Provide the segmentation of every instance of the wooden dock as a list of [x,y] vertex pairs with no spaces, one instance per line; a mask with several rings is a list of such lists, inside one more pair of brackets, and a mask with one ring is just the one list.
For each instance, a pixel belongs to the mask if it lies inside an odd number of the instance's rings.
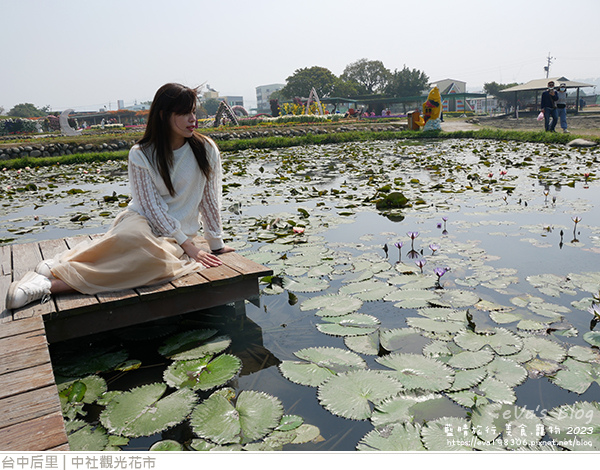
[[38,263],[93,237],[77,237],[0,247],[0,451],[24,451],[69,450],[48,347],[49,343],[61,341],[235,302],[257,298],[259,293],[258,279],[273,272],[269,269],[233,252],[220,255],[223,265],[193,273],[166,284],[95,295],[69,294],[53,296],[49,302],[36,302],[21,309],[9,310],[5,309],[5,297],[12,279],[19,279],[28,271],[33,270]]

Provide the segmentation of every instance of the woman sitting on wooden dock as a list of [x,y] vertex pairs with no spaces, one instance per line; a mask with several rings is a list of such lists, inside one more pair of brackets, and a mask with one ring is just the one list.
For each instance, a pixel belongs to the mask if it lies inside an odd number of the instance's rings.
[[[33,272],[29,272],[20,280],[12,283],[7,293],[6,304],[7,309],[17,309],[51,294],[63,292],[78,292],[86,294],[113,291],[167,282],[197,270],[222,265],[217,254],[235,251],[223,243],[221,216],[222,169],[218,148],[212,140],[196,132],[196,114],[197,90],[171,83],[163,86],[156,93],[149,112],[147,127],[142,139],[130,149],[128,167],[131,195],[131,200],[127,209],[119,214],[106,234],[95,240],[77,246],[52,259],[42,261]],[[203,251],[192,242],[200,227],[199,214],[202,220],[204,236],[212,252]]]

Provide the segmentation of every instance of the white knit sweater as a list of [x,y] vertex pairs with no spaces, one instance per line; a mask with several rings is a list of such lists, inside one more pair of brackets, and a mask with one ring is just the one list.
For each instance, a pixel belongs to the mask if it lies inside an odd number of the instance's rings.
[[212,250],[223,248],[221,215],[222,171],[219,152],[213,141],[206,145],[208,159],[211,167],[210,177],[207,179],[198,165],[192,150],[188,143],[173,152],[173,166],[169,175],[176,193],[171,196],[158,171],[137,144],[132,147],[129,154],[128,174],[132,198],[128,208],[146,217],[155,235],[160,236],[173,237],[180,244],[196,236],[200,228],[199,213],[202,217],[204,236]]

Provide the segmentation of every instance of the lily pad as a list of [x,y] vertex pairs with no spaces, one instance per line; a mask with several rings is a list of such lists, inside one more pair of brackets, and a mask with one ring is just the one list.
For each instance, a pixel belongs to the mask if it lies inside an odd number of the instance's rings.
[[194,392],[188,389],[182,389],[164,397],[167,388],[166,384],[159,383],[142,386],[121,394],[117,396],[110,401],[100,416],[100,420],[103,425],[110,433],[128,437],[148,436],[172,427],[182,422],[189,414],[196,402],[197,398]]
[[419,451],[424,451],[426,450],[421,439],[420,431],[420,427],[414,425],[409,423],[403,424],[394,424],[381,429],[376,429],[371,431],[361,439],[357,446],[357,450],[362,451],[406,452]]
[[214,336],[218,331],[211,329],[206,329],[202,330],[196,330],[186,331],[171,337],[159,348],[159,353],[164,356],[177,361],[181,360],[198,359],[210,354],[211,355],[219,354],[227,348],[231,344],[231,339],[227,336]]
[[454,379],[454,372],[451,368],[436,360],[421,355],[413,354],[393,353],[376,359],[376,361],[384,366],[394,370],[391,374],[394,377],[408,390],[418,389],[432,391],[440,391],[450,387]]
[[380,321],[373,316],[359,313],[355,313],[336,317],[323,317],[323,319],[326,323],[317,324],[317,329],[323,333],[335,336],[353,336],[371,334],[379,328]]
[[309,348],[298,351],[294,354],[299,358],[308,362],[290,361],[282,361],[279,368],[284,377],[295,383],[315,387],[321,384],[333,375],[351,370],[366,369],[366,362],[359,356],[352,352],[335,348],[320,347],[316,348]]
[[475,333],[469,330],[465,330],[458,333],[454,339],[455,343],[465,349],[472,351],[478,351],[486,346],[492,348],[498,355],[510,355],[519,352],[523,347],[523,340],[515,334],[503,328],[493,328],[491,332],[481,334]]
[[548,434],[554,439],[561,448],[572,450],[594,452],[600,451],[600,405],[596,402],[574,402],[576,403],[562,405],[550,410],[544,420]]
[[357,311],[362,307],[363,303],[360,299],[348,295],[334,294],[330,294],[308,299],[300,304],[300,309],[304,311],[308,310],[317,309],[316,315],[321,316],[340,316]]
[[544,434],[539,430],[543,428],[542,419],[536,415],[534,411],[520,406],[493,403],[486,405],[474,408],[471,417],[473,425],[473,429],[478,437],[483,440],[490,443],[500,437],[509,449],[517,449],[525,441],[529,445],[540,441]]
[[177,388],[189,387],[194,390],[210,390],[219,386],[223,385],[233,378],[240,370],[242,365],[240,359],[235,356],[227,354],[222,354],[213,359],[213,356],[206,356],[201,359],[197,359],[186,361],[178,361],[173,363],[164,371],[163,376],[166,383],[171,386]]
[[402,386],[398,381],[381,371],[366,369],[333,376],[318,387],[318,399],[322,406],[335,415],[354,420],[365,420],[371,417],[372,411],[371,404],[376,405],[400,392]]
[[594,381],[600,385],[600,364],[583,363],[567,357],[563,364],[563,369],[556,372],[555,376],[551,377],[551,381],[558,386],[576,393],[581,394],[585,392]]
[[283,407],[278,399],[263,392],[249,391],[242,391],[237,398],[234,403],[231,398],[231,389],[217,391],[195,408],[191,416],[190,423],[195,434],[200,437],[221,445],[238,443],[243,444],[261,439],[267,435],[278,426],[283,415]]

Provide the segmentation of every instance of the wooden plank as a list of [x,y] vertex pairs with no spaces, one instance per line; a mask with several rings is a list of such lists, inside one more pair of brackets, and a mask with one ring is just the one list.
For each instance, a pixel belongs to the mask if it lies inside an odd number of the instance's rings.
[[115,303],[109,308],[79,314],[75,311],[62,313],[53,317],[46,317],[46,334],[49,343],[57,342],[129,326],[218,306],[228,303],[251,298],[258,295],[258,284],[256,279],[247,278],[235,283],[218,285],[208,284],[191,288],[183,288],[177,289],[177,295],[157,295],[153,297],[143,297],[141,302],[125,305]]
[[37,348],[41,345],[47,345],[44,331],[33,331],[0,339],[0,362],[3,362],[5,356],[13,356],[32,348]]
[[56,303],[56,307],[59,312],[78,309],[94,308],[98,308],[100,304],[97,298],[93,295],[88,295],[75,292],[73,293],[64,293],[53,296]]
[[182,277],[175,280],[171,283],[174,287],[179,288],[188,288],[198,286],[202,286],[211,282],[203,277],[198,274],[199,273],[194,272]]
[[33,420],[0,429],[0,451],[42,451],[67,444],[67,439],[61,412],[56,412]]
[[4,246],[0,246],[0,276],[8,276],[12,275],[12,261],[11,248],[9,244]]
[[261,265],[234,252],[219,254],[219,258],[229,267],[239,272],[243,275],[262,276],[272,275],[273,271],[265,266]]
[[12,270],[13,280],[19,280],[28,272],[34,270],[38,263],[42,260],[41,253],[37,244],[33,243],[29,243],[27,244],[18,244],[12,245],[12,255],[13,263]]
[[0,358],[0,380],[2,383],[4,379],[3,375],[8,374],[13,372],[30,368],[33,366],[45,363],[50,363],[51,359],[48,350],[48,346],[44,336],[44,344],[18,353],[17,355],[8,355]]
[[51,259],[64,252],[68,249],[68,245],[64,239],[55,239],[51,240],[45,240],[39,242],[39,246],[43,259]]
[[100,303],[104,304],[112,302],[133,302],[138,300],[138,296],[137,292],[133,289],[128,289],[128,290],[105,292],[96,294],[96,298]]
[[44,326],[43,321],[41,317],[35,317],[22,320],[11,324],[3,326],[0,330],[0,338],[8,337],[32,331],[44,331]]
[[6,309],[6,296],[8,292],[9,287],[12,281],[12,275],[2,275],[0,278],[0,324],[4,324],[12,321],[13,319],[12,311]]
[[237,271],[225,265],[220,265],[222,266],[213,267],[201,270],[199,273],[200,275],[208,280],[212,283],[233,282],[242,278],[242,275]]
[[0,410],[3,410],[0,414],[0,429],[9,426],[24,422],[56,412],[61,412],[61,407],[56,385],[52,385],[36,390],[27,392],[0,400]]
[[33,390],[54,384],[54,379],[52,367],[50,363],[29,368],[2,375],[2,382],[3,386],[0,390],[0,399],[21,393],[25,391]]

